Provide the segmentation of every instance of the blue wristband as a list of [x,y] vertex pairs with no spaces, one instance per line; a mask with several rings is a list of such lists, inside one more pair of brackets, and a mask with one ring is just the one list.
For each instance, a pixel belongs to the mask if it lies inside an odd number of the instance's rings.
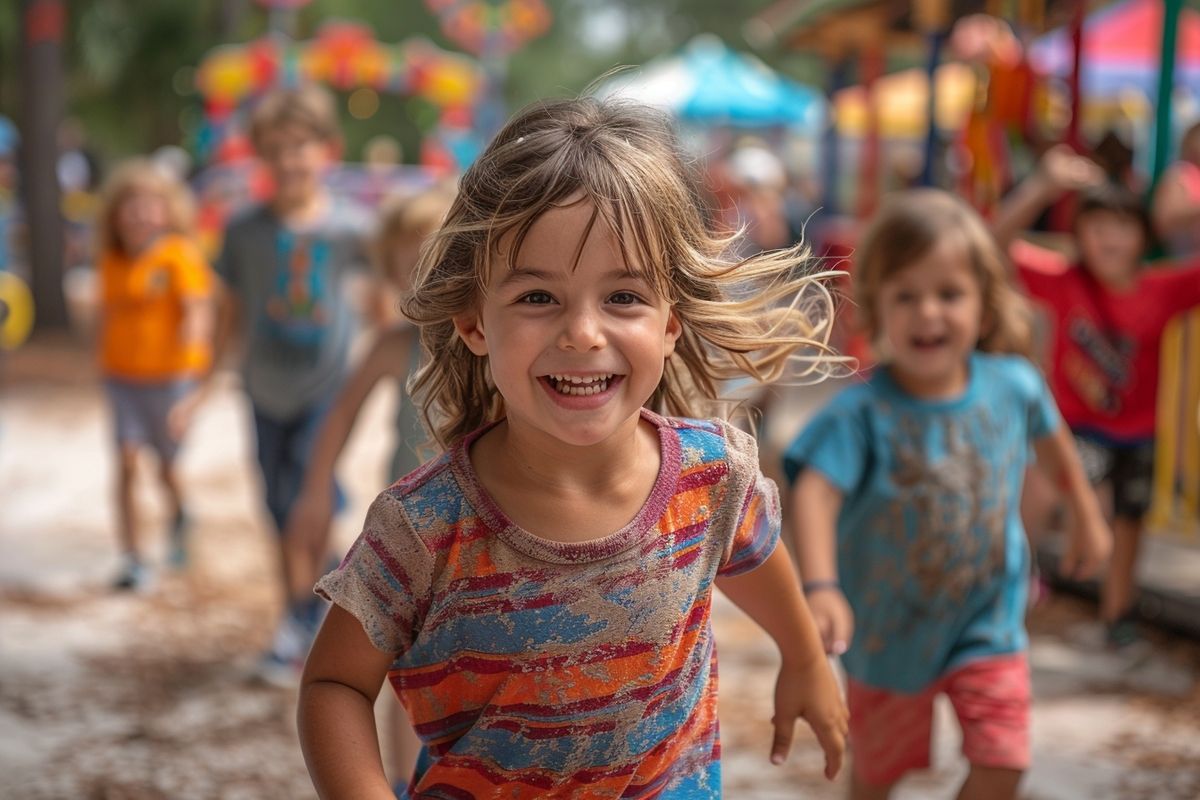
[[802,583],[803,594],[807,595],[824,590],[840,590],[840,583],[836,580],[816,580]]

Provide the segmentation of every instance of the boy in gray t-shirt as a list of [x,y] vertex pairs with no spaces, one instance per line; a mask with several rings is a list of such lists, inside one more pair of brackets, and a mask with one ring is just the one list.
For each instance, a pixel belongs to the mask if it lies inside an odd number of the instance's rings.
[[[282,540],[288,516],[302,484],[313,440],[329,405],[344,378],[354,319],[342,284],[349,270],[366,266],[367,214],[331,198],[323,184],[324,171],[335,161],[340,144],[337,116],[330,95],[314,86],[275,91],[262,99],[251,116],[251,139],[271,177],[275,191],[266,204],[249,209],[228,224],[216,270],[225,283],[223,320],[237,319],[245,340],[243,383],[252,406],[265,501],[280,538],[280,562],[288,608],[271,647],[262,659],[260,673],[268,679],[295,683],[324,608],[309,586],[296,586],[292,576],[319,573],[320,564],[302,570],[291,564]],[[222,324],[217,352],[224,348],[231,325]]]

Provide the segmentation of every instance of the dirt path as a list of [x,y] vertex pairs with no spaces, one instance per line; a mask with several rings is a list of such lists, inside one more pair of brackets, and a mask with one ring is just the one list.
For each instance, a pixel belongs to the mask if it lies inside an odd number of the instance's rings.
[[[43,344],[6,364],[0,398],[0,784],[0,798],[108,800],[310,798],[313,794],[295,741],[293,692],[258,685],[247,677],[256,655],[267,642],[278,609],[270,574],[271,542],[259,519],[247,445],[248,420],[230,380],[198,418],[181,465],[196,524],[194,558],[186,573],[163,576],[155,591],[141,596],[116,596],[104,588],[116,566],[110,523],[108,429],[102,398],[84,358],[74,347]],[[1026,784],[1026,796],[1040,800],[1090,798],[1200,798],[1200,654],[1196,647],[1160,638],[1138,663],[1117,660],[1096,648],[1087,606],[1057,599],[1035,613],[1035,765]],[[842,790],[821,780],[819,751],[805,734],[787,766],[772,769],[766,760],[775,657],[768,639],[723,600],[715,615],[720,652],[725,785],[731,798],[841,798]],[[372,399],[344,463],[352,505],[339,536],[347,543],[382,478],[391,397],[382,392]],[[951,725],[936,740],[939,768],[904,784],[900,798],[948,797],[964,771]],[[139,498],[154,528],[152,555],[161,559],[162,503],[149,489]]]

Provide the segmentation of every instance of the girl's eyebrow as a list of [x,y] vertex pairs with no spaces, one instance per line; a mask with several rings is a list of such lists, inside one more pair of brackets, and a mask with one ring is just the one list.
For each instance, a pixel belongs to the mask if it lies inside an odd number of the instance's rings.
[[[518,266],[508,271],[500,283],[501,287],[517,282],[528,280],[552,281],[561,279],[561,274],[535,268]],[[608,280],[627,279],[649,282],[649,277],[645,272],[633,270],[628,268],[615,268],[604,273],[601,277]]]
[[535,280],[548,281],[553,280],[555,276],[549,272],[537,269],[526,267],[515,267],[510,269],[500,282],[500,287],[516,282],[524,280]]

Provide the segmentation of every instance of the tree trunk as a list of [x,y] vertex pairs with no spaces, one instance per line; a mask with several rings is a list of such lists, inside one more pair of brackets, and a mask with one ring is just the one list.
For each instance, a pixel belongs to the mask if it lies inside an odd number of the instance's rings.
[[31,272],[37,328],[66,328],[68,318],[63,289],[64,229],[60,209],[60,194],[56,168],[58,154],[57,131],[63,112],[63,73],[61,47],[66,11],[63,0],[22,0],[21,70],[22,132],[20,179],[26,214]]

